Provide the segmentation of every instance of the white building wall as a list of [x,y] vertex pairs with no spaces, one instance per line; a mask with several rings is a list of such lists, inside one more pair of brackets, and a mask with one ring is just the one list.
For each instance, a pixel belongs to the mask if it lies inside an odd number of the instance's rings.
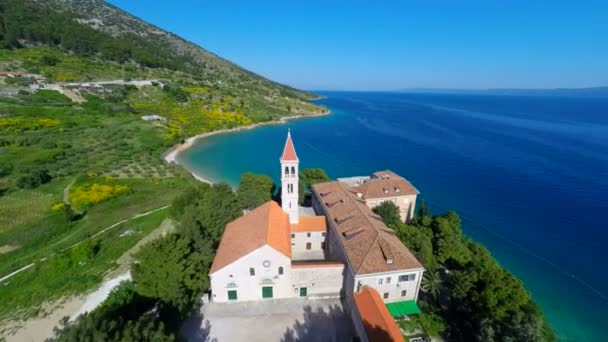
[[[324,257],[324,252],[325,232],[292,232],[291,235],[292,260],[322,260]],[[307,244],[310,244],[310,249],[307,249]]]
[[[410,300],[417,300],[423,273],[424,269],[417,269],[415,270],[401,270],[394,272],[371,274],[357,275],[355,278],[355,291],[358,286],[369,286],[377,290],[384,302],[388,303],[392,302]],[[399,276],[403,276],[406,275],[414,275],[414,280],[399,281]],[[402,295],[402,291],[406,291],[404,296]],[[388,294],[388,298],[384,298],[385,294]]]
[[344,265],[338,266],[301,267],[294,267],[291,272],[292,285],[294,289],[294,295],[299,297],[299,289],[306,286],[307,292],[307,297],[311,298],[328,297],[339,297],[343,286],[343,279]]
[[[228,302],[228,290],[237,290],[238,301],[251,301],[262,300],[262,287],[267,286],[273,286],[273,298],[286,298],[294,296],[291,284],[291,259],[267,245],[265,245],[225,267],[210,275],[212,295],[211,300],[215,302]],[[255,272],[254,276],[250,276],[250,268],[254,268]],[[279,275],[279,267],[283,267],[283,275]],[[265,261],[271,262],[269,267],[264,266]]]
[[290,223],[297,223],[299,220],[299,201],[299,161],[281,161],[281,199],[282,209],[289,215]]

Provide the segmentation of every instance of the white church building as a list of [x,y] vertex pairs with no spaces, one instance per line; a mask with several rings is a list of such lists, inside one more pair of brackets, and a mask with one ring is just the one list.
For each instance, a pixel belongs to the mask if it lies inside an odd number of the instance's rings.
[[272,200],[229,223],[226,227],[209,273],[211,281],[211,302],[257,301],[275,298],[304,297],[308,298],[341,297],[353,316],[359,318],[355,326],[361,331],[361,310],[357,311],[354,295],[362,291],[376,291],[391,313],[411,314],[417,312],[416,302],[424,269],[422,265],[372,210],[374,206],[388,200],[398,204],[403,220],[411,220],[418,192],[407,180],[390,171],[375,172],[371,177],[353,177],[313,185],[312,190],[313,215],[302,215],[305,211],[298,205],[299,160],[289,131],[280,159],[281,181],[281,206]]

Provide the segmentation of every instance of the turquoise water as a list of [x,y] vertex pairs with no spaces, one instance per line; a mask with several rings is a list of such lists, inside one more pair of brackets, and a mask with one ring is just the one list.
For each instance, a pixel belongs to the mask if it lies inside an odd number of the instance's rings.
[[323,167],[333,177],[368,174],[376,170],[390,168],[412,181],[436,213],[453,208],[462,216],[464,233],[488,247],[502,265],[522,279],[544,311],[553,327],[564,341],[606,341],[604,330],[608,317],[608,219],[608,207],[608,99],[552,97],[327,92],[327,99],[319,100],[334,112],[329,116],[292,121],[285,125],[266,126],[251,130],[209,137],[178,157],[187,168],[215,181],[225,181],[236,186],[241,173],[247,171],[270,174],[276,180],[279,174],[278,161],[288,126],[291,130],[302,167]]

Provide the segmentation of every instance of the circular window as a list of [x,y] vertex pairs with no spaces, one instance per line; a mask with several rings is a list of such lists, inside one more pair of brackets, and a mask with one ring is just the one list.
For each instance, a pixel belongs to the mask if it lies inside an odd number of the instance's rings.
[[264,260],[263,263],[263,267],[268,268],[271,266],[271,262],[268,260]]

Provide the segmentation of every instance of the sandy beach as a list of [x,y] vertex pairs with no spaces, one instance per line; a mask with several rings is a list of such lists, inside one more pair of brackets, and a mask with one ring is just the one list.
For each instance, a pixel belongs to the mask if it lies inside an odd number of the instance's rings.
[[[284,124],[290,120],[323,116],[331,114],[331,110],[328,110],[322,113],[305,115],[302,114],[280,118],[279,120],[276,120],[232,128],[203,133],[188,138],[181,144],[175,145],[164,153],[163,157],[167,163],[172,163],[179,164],[177,157],[180,153],[192,147],[196,141],[215,135],[241,131],[246,130],[250,130],[262,126]],[[203,175],[198,174],[193,171],[186,168],[192,175],[196,179],[202,182],[211,184],[214,183]]]

